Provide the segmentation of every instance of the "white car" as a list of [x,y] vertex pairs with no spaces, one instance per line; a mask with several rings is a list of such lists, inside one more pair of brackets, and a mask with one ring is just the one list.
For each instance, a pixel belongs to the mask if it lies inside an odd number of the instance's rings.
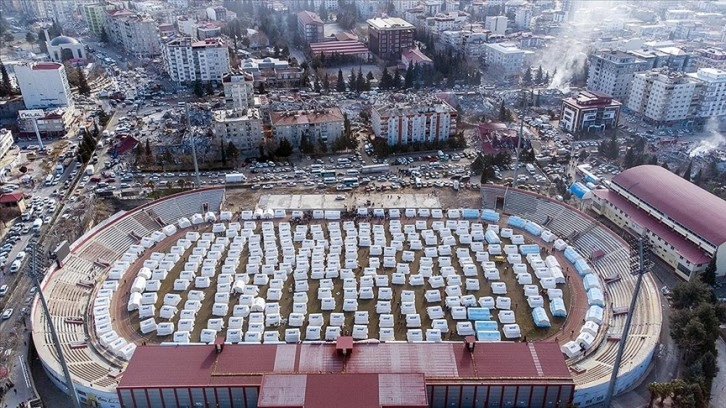
[[13,309],[11,308],[7,309],[2,313],[2,320],[6,320],[10,318],[11,317],[13,313]]

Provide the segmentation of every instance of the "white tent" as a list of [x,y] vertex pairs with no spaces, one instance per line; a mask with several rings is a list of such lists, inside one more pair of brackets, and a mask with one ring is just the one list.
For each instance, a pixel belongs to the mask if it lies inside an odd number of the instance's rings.
[[150,318],[145,320],[141,321],[140,326],[140,330],[143,334],[147,334],[157,330],[157,324],[153,318]]
[[157,336],[164,336],[171,335],[174,331],[174,323],[170,322],[165,322],[163,323],[159,323],[157,326]]
[[141,297],[142,297],[141,293],[140,293],[135,292],[130,294],[130,297],[128,302],[127,311],[132,312],[130,311],[138,310],[141,305]]
[[515,323],[516,319],[514,311],[508,310],[500,310],[498,313],[498,319],[500,323],[505,324],[510,324]]
[[472,322],[457,322],[456,327],[457,334],[460,336],[465,336],[474,335],[475,333]]
[[575,341],[586,350],[590,349],[595,341],[595,337],[594,336],[587,332],[581,332]]
[[506,283],[502,282],[493,282],[491,283],[492,293],[495,294],[506,294],[507,292]]
[[484,296],[486,297],[481,297],[478,299],[478,303],[480,307],[485,308],[492,309],[496,307],[495,300],[493,297],[489,296]]
[[568,359],[581,355],[582,351],[580,344],[574,341],[569,341],[561,346],[560,349],[563,354],[567,356]]
[[521,337],[521,332],[520,328],[518,324],[505,324],[503,327],[503,332],[506,338],[509,339],[517,338]]
[[328,341],[335,341],[341,334],[341,328],[338,326],[327,326],[325,332],[325,340]]

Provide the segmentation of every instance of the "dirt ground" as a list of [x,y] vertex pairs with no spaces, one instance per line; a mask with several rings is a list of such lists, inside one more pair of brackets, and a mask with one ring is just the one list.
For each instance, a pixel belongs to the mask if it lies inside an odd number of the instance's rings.
[[[501,281],[506,283],[509,297],[523,336],[529,340],[545,339],[557,333],[565,322],[565,318],[552,318],[548,307],[544,307],[553,326],[548,329],[539,329],[534,326],[527,300],[510,267],[505,262],[497,265],[500,271]],[[424,298],[425,291],[431,289],[429,285],[411,286],[407,280],[405,285],[389,285],[395,293],[390,308],[395,320],[394,332],[396,340],[406,340],[407,328],[401,310],[400,297],[403,290],[415,291],[416,312],[420,315],[422,329],[430,327],[432,322],[426,312],[429,306],[441,306],[446,310],[443,300],[446,296],[443,289],[439,289],[442,298],[441,302],[427,303]],[[134,335],[126,337],[141,342],[157,343],[171,340],[171,336],[142,335],[139,331],[139,320],[137,312],[128,313],[124,307],[129,298],[127,293],[117,304],[116,309],[120,315],[115,324],[126,326],[121,331]],[[439,189],[431,191],[441,200],[443,208],[480,208],[480,197],[477,191],[460,191]],[[217,317],[211,314],[217,282],[213,277],[210,287],[204,290],[205,298],[197,315],[194,330],[190,333],[192,342],[199,342],[201,329],[206,328],[208,319]],[[254,208],[260,196],[272,191],[234,190],[227,192],[226,207],[238,214],[240,210]],[[195,290],[193,283],[185,292],[173,292],[173,283],[183,269],[184,261],[192,252],[193,245],[168,275],[162,285],[156,307],[157,314],[163,304],[163,298],[165,293],[179,293],[182,299],[177,307],[182,310],[190,290]],[[376,312],[377,299],[365,300],[358,299],[358,310],[369,312],[368,338],[379,338],[379,316]],[[323,313],[324,327],[328,325],[331,312],[322,312],[317,293],[320,280],[308,279],[309,287],[308,291],[307,314]],[[281,318],[286,319],[293,310],[293,292],[295,283],[291,275],[284,283],[281,300],[279,302]],[[490,285],[480,268],[477,277],[480,284],[480,291],[465,291],[462,284],[463,295],[494,296]],[[358,283],[364,268],[370,265],[370,248],[360,248],[358,252],[359,267],[354,270]],[[343,279],[334,279],[333,297],[336,301],[335,312],[342,312],[343,296]],[[151,250],[158,252],[167,252],[184,233],[180,232],[175,237],[165,240]],[[460,340],[456,333],[456,322],[447,311],[449,334],[443,337],[447,340]],[[354,313],[346,312],[343,332],[351,333],[354,323]],[[249,249],[244,248],[236,273],[245,273]],[[452,248],[451,263],[458,275],[465,279],[462,270],[457,261],[456,248]],[[410,264],[411,275],[418,271],[423,251],[416,251],[415,259]],[[225,323],[231,317],[234,306],[238,303],[239,295],[231,295],[229,303],[229,311],[224,318]],[[279,331],[280,340],[284,340],[284,329],[289,327],[284,320],[280,327],[265,329]],[[566,305],[569,311],[571,303],[570,288],[563,288]],[[392,275],[393,269],[380,266],[378,274]],[[371,223],[371,230],[375,224],[387,224],[384,220],[370,219],[362,222]],[[268,285],[260,286],[259,297],[266,298]],[[324,233],[328,237],[327,221],[310,221],[322,225]],[[125,294],[133,279],[129,279],[120,291]],[[255,233],[260,234],[262,221],[256,221]],[[211,225],[198,229],[200,233],[211,232]],[[304,340],[308,319],[300,329]],[[414,219],[402,219],[402,225],[413,224]],[[402,262],[402,251],[396,253],[396,262]],[[385,227],[387,242],[393,240],[390,232]],[[179,314],[170,319],[177,327]],[[438,263],[434,262],[434,274],[438,274]],[[496,320],[497,312],[495,308],[492,312],[492,320]],[[427,228],[431,228],[433,221],[427,220]],[[301,243],[295,243],[296,250],[300,251]],[[247,318],[242,331],[247,330]],[[410,249],[407,241],[403,250]],[[140,258],[135,266],[144,262]],[[158,318],[157,324],[166,320]],[[510,242],[503,238],[503,245]],[[421,195],[427,192],[417,189]],[[378,288],[374,288],[374,293],[378,294]],[[148,259],[151,251],[143,258]],[[222,270],[219,264],[217,274]],[[226,334],[226,328],[219,335]],[[221,258],[225,259],[226,251]]]

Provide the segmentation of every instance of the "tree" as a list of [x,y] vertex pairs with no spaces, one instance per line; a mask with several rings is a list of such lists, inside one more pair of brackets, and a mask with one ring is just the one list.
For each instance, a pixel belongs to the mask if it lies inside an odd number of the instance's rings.
[[339,69],[338,72],[336,87],[336,91],[339,92],[345,92],[346,88],[346,87],[342,71],[343,70]]
[[46,37],[44,30],[39,30],[37,34],[37,39],[36,41],[38,46],[41,53],[48,53],[46,41],[48,40]]
[[326,92],[330,90],[330,85],[329,76],[327,72],[326,72],[324,77],[323,84],[323,88]]
[[31,44],[31,48],[34,42],[35,43],[37,41],[37,37],[34,33],[29,31],[26,35],[25,39],[26,41],[27,42]]
[[536,73],[535,80],[535,82],[538,84],[542,84],[544,77],[543,70],[541,65],[540,64]]
[[265,93],[265,89],[264,82],[260,82],[258,86],[258,93],[262,95],[263,94]]
[[213,95],[214,95],[214,87],[211,81],[210,81],[206,83],[206,94],[210,96]]
[[325,5],[325,1],[321,1],[320,6],[318,12],[320,19],[325,22],[326,21],[329,19],[327,7],[326,9]]
[[194,94],[198,97],[200,98],[204,96],[204,90],[201,82],[198,78],[194,83]]
[[146,142],[145,147],[145,151],[146,161],[147,165],[153,163],[153,154],[149,139],[147,139]]
[[478,154],[476,158],[472,161],[470,165],[470,169],[473,174],[479,174],[483,171],[484,163],[483,155],[482,154]]
[[275,156],[280,157],[288,157],[292,154],[293,150],[293,146],[292,145],[287,139],[283,138],[284,139],[281,139],[277,148],[275,152]]
[[356,86],[356,76],[354,68],[351,68],[350,76],[348,78],[348,88],[350,92],[356,91],[355,84]]
[[[100,41],[104,43],[108,43],[109,41],[108,33],[107,32],[105,27],[103,27],[100,34]],[[236,45],[236,40],[235,43]]]
[[227,165],[227,156],[225,147],[222,139],[220,137],[220,146],[221,160],[223,167],[226,167]]
[[683,178],[687,180],[687,181],[691,181],[691,177],[692,167],[693,161],[690,161],[687,166],[686,169],[683,174]]
[[526,86],[527,86],[531,85],[533,80],[532,75],[531,67],[528,67],[522,79],[522,83]]
[[703,282],[699,280],[693,280],[695,281],[684,282],[677,285],[671,290],[671,306],[675,309],[692,309],[702,303],[707,303],[711,301],[713,297],[711,289]]
[[384,67],[382,73],[379,83],[379,88],[385,90],[390,89],[393,85],[393,78],[389,72],[388,73],[387,67]]
[[714,256],[704,271],[700,276],[702,281],[710,286],[714,286],[716,282],[715,283],[716,275],[716,269],[717,262],[715,254]]
[[235,163],[239,160],[240,154],[239,150],[234,144],[231,140],[230,140],[226,148],[227,152],[227,156]]
[[500,106],[499,115],[499,121],[501,122],[505,122],[507,119],[507,110],[505,106],[503,99]]
[[0,97],[7,96],[11,95],[13,90],[9,75],[5,66],[0,59]]
[[482,172],[480,182],[482,185],[486,183],[495,177],[495,171],[493,165],[493,155],[484,155],[482,159]]
[[87,81],[87,79],[84,72],[80,67],[77,68],[78,82],[78,90],[81,95],[88,96],[91,94],[91,89]]
[[300,151],[305,154],[310,154],[314,153],[315,147],[310,138],[307,132],[306,132],[301,136],[300,143]]
[[401,77],[400,72],[398,68],[394,71],[393,78],[392,87],[395,89],[400,89],[402,86]]

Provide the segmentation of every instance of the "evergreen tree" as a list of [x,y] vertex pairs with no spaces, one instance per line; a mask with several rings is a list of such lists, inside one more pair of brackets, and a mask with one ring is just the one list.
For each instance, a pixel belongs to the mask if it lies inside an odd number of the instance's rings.
[[694,162],[690,161],[683,174],[683,178],[689,181],[691,181],[692,163]]
[[372,72],[370,71],[369,71],[366,76],[366,79],[370,81],[374,80],[375,78]]
[[351,92],[356,90],[356,74],[354,68],[351,68],[350,77],[349,75],[348,82],[348,88]]
[[6,96],[10,96],[12,93],[12,86],[9,75],[5,66],[0,59],[0,97]]
[[316,93],[320,93],[322,89],[322,87],[317,77],[314,83],[314,90]]
[[198,79],[197,79],[194,84],[194,94],[198,97],[200,98],[204,96],[204,90],[201,81]]
[[550,75],[548,71],[545,75],[542,85],[546,85],[545,86],[549,85],[550,81]]
[[287,139],[283,138],[284,139],[281,139],[277,149],[276,148],[275,155],[278,157],[288,157],[292,154],[293,150],[293,148],[291,144]]
[[37,36],[37,43],[41,53],[48,53],[46,41],[49,40],[46,38],[45,31],[43,30],[39,30]]
[[505,106],[503,99],[500,106],[499,115],[499,121],[501,122],[505,122],[507,119],[507,110]]
[[535,82],[538,84],[542,84],[542,83],[544,79],[543,70],[541,65],[539,65],[535,78]]
[[266,92],[264,82],[260,82],[258,86],[258,93],[262,95],[263,94]]
[[321,20],[325,22],[326,21],[329,19],[327,7],[326,9],[325,5],[325,1],[321,1],[320,6],[318,12],[318,14]]
[[338,74],[336,87],[336,91],[339,92],[345,92],[346,88],[346,87],[342,71],[343,70],[339,69]]
[[324,77],[323,84],[323,88],[326,92],[330,90],[330,85],[329,76],[327,72],[326,72]]
[[714,256],[705,270],[701,276],[701,280],[705,283],[711,286],[714,286],[716,282],[715,281],[716,277],[717,261],[716,256]]
[[79,67],[77,68],[78,82],[78,90],[80,94],[85,96],[89,96],[91,92],[91,89],[87,81],[87,79],[83,70]]
[[405,89],[409,89],[413,87],[414,74],[414,70],[413,63],[411,62],[410,61],[406,71],[404,83],[404,87]]
[[229,159],[233,161],[236,164],[240,156],[240,153],[238,149],[231,140],[230,140],[226,148],[226,153]]
[[528,67],[522,79],[522,83],[526,86],[528,86],[532,84],[532,74],[531,67]]
[[37,38],[35,34],[31,32],[28,32],[26,35],[25,40],[26,38],[26,42],[30,43],[31,45],[37,41]]
[[693,183],[700,186],[703,181],[703,173],[702,169],[703,168],[699,169],[695,176],[693,180]]
[[392,87],[395,89],[400,89],[402,86],[400,71],[397,67],[395,71],[394,71]]
[[387,67],[384,67],[379,83],[379,88],[385,90],[386,90],[391,88],[393,84],[393,79],[387,69]]
[[357,92],[361,92],[365,90],[365,80],[361,70],[359,70],[356,80],[356,90]]
[[227,165],[227,156],[225,147],[222,139],[220,137],[220,145],[221,159],[223,167],[226,167]]
[[206,94],[210,96],[213,95],[214,95],[214,89],[213,85],[211,81],[210,81],[206,83]]

